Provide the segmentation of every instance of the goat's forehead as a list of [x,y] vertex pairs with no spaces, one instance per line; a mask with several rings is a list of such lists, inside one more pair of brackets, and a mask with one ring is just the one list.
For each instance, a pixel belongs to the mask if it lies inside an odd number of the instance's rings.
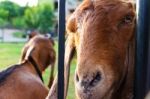
[[84,2],[78,7],[77,12],[82,13],[86,10],[86,11],[89,10],[94,9],[92,10],[96,9],[95,10],[99,8],[103,8],[108,9],[117,8],[118,6],[118,9],[122,8],[127,9],[125,10],[131,9],[135,10],[134,5],[134,3],[130,0],[86,0],[90,2]]
[[[129,0],[90,0],[93,2],[89,2],[93,4],[90,4],[84,5],[84,1],[83,4],[81,4],[75,13],[76,13],[77,20],[86,15],[88,15],[85,13],[89,12],[89,14],[96,13],[100,14],[102,15],[98,15],[96,16],[101,16],[105,13],[112,14],[110,13],[115,13],[119,12],[124,13],[131,11],[134,11],[135,9],[133,3],[129,2]],[[86,1],[85,3],[87,3]],[[88,7],[85,7],[86,6]]]
[[120,2],[131,3],[135,3],[135,0],[88,0],[92,2],[96,2],[99,3],[97,2],[102,3],[109,3],[107,2],[112,3],[110,2],[116,3]]

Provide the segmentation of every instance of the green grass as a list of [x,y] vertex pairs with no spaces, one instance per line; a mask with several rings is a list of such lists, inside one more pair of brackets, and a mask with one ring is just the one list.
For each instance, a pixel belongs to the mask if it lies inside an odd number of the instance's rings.
[[20,58],[21,50],[24,44],[22,43],[0,43],[0,70],[4,69],[13,64],[19,63],[18,62]]
[[[24,43],[0,43],[0,71],[3,70],[12,65],[18,63],[21,55],[21,50],[24,45]],[[71,74],[69,86],[68,97],[67,99],[75,99],[74,83],[74,73],[76,64],[76,60],[74,59],[71,66],[71,72],[70,72]],[[48,68],[45,72],[43,76],[45,84],[47,85],[47,84],[49,80],[49,76],[50,72],[49,74],[50,69]],[[57,49],[58,49],[58,45],[56,42],[55,47],[56,52],[58,52]],[[56,65],[57,67],[57,64]]]

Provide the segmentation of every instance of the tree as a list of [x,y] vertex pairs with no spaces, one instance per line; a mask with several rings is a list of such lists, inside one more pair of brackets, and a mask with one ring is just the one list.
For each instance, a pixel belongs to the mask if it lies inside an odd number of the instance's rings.
[[8,21],[11,21],[12,18],[23,15],[24,12],[23,11],[24,8],[19,6],[19,5],[16,4],[10,1],[4,1],[0,3],[0,9],[3,9],[9,12],[8,15]]
[[8,11],[4,9],[0,9],[0,30],[2,34],[2,38],[1,36],[0,39],[2,39],[2,43],[4,39],[4,30],[3,32],[4,27],[8,25],[8,22],[6,21],[8,17],[8,13],[10,13]]
[[12,24],[14,28],[22,29],[26,29],[26,25],[25,21],[23,17],[17,17],[12,19],[12,23],[10,24]]
[[55,16],[54,15],[53,8],[47,4],[43,4],[45,5],[41,5],[39,8],[39,21],[40,19],[39,24],[38,30],[43,33],[46,33],[51,31],[52,29],[53,27],[54,29]]
[[[16,28],[16,25],[18,27],[20,23],[21,26],[20,27],[24,26],[23,25],[23,21],[19,19],[21,19],[22,16],[24,16],[24,12],[26,8],[27,7],[22,7],[10,1],[3,1],[1,2],[0,3],[0,15],[1,21],[0,22],[7,23],[7,25],[5,24],[6,27],[10,26],[8,27],[15,27],[13,26],[14,24]],[[20,22],[18,21],[20,20]]]
[[25,11],[25,13],[24,18],[27,25],[28,29],[37,29],[39,25],[39,18],[38,11],[37,7],[33,7],[31,8],[27,8]]
[[25,21],[29,29],[33,29],[38,30],[42,33],[46,33],[51,31],[54,25],[54,18],[55,20],[53,8],[51,5],[52,4],[42,4],[36,7],[33,7],[26,9],[24,19],[25,17]]
[[8,17],[9,12],[8,11],[4,9],[0,9],[0,18],[5,19],[9,18]]

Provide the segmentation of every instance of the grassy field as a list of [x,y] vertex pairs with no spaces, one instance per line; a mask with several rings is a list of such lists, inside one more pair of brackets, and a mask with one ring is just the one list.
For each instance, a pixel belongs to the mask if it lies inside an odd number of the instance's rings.
[[[12,65],[18,63],[21,55],[21,50],[24,45],[24,43],[0,43],[0,71],[3,70]],[[73,79],[74,81],[74,72],[75,70],[76,60],[73,60],[71,68],[71,76],[69,85],[68,98],[69,99],[75,99],[74,84]],[[49,76],[49,69],[50,71],[49,67],[45,72],[43,76],[45,84],[47,85],[49,78],[48,80]],[[57,42],[55,45],[55,49],[57,53],[58,46]]]

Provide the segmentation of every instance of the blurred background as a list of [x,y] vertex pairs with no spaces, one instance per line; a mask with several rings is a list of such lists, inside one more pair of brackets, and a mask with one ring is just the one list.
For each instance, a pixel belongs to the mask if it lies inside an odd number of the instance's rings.
[[[26,41],[27,36],[34,31],[39,32],[42,34],[50,33],[51,34],[54,36],[57,36],[56,27],[57,29],[57,19],[55,11],[55,1],[51,0],[9,0],[1,0],[0,3],[0,37],[2,42],[22,42]],[[14,37],[11,37],[12,36]]]
[[[57,29],[58,31],[58,0],[0,0],[0,71],[1,71],[14,64],[18,63],[21,55],[21,50],[26,42],[27,42],[28,38],[32,33],[49,34],[54,38],[55,42],[55,49],[57,54],[58,46],[57,40],[58,36]],[[71,70],[71,75],[69,88],[68,99],[73,99],[75,98],[74,85],[74,73],[76,64],[76,60],[74,59],[72,63]],[[82,0],[66,0],[66,19],[70,14],[74,12],[75,8],[80,4]],[[45,85],[47,85],[49,78],[49,69],[47,69],[44,74],[43,77],[44,77]]]

